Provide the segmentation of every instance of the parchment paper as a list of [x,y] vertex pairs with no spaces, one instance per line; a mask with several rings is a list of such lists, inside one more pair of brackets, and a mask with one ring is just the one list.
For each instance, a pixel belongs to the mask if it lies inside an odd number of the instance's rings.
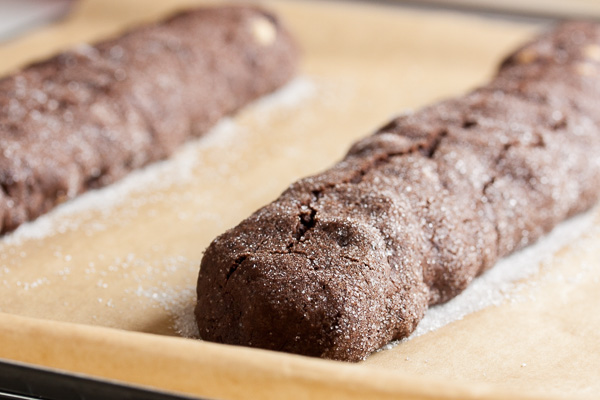
[[[363,363],[352,365],[171,337],[194,334],[190,320],[199,259],[211,239],[275,197],[294,179],[329,167],[345,153],[352,141],[369,133],[396,114],[469,89],[491,77],[499,60],[541,27],[447,12],[407,10],[397,6],[349,2],[273,1],[264,3],[279,12],[297,37],[305,54],[300,77],[278,93],[249,107],[221,124],[208,136],[183,148],[173,159],[136,174],[110,188],[83,196],[0,240],[0,357],[172,390],[223,398],[430,398],[486,398],[593,395],[600,389],[600,290],[600,263],[596,254],[600,238],[596,228],[546,262],[540,272],[521,285],[518,297],[510,295],[502,305],[487,308],[449,325],[376,354]],[[197,1],[84,0],[66,21],[0,46],[0,74],[80,42],[101,39],[139,22],[153,20]]]

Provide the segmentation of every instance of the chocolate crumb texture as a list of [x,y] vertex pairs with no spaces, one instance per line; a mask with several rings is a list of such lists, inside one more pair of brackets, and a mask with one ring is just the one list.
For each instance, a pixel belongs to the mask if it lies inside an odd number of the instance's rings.
[[0,233],[8,232],[46,212],[61,202],[88,190],[110,184],[134,169],[167,157],[185,140],[202,135],[223,116],[234,112],[252,100],[281,86],[294,75],[297,62],[297,48],[287,31],[274,15],[255,6],[232,6],[189,10],[158,23],[137,28],[117,38],[92,45],[82,45],[48,60],[31,65],[0,81]]
[[198,279],[196,315],[201,338],[210,341],[263,348],[339,360],[358,361],[389,342],[407,337],[415,328],[430,305],[445,302],[460,293],[478,275],[495,264],[497,260],[533,242],[563,220],[592,206],[598,199],[600,184],[600,83],[600,25],[589,22],[566,22],[531,42],[505,59],[493,81],[463,96],[441,102],[396,119],[353,145],[344,159],[325,172],[293,183],[278,199],[214,240],[203,255]]

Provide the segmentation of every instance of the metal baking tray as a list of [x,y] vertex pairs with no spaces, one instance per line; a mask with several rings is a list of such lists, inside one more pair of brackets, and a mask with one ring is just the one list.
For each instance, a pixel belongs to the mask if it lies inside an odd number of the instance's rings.
[[204,400],[207,398],[190,397],[142,387],[118,382],[94,378],[80,374],[75,374],[26,364],[3,360],[0,364],[0,399],[33,399],[56,400],[102,400],[106,399],[121,400]]

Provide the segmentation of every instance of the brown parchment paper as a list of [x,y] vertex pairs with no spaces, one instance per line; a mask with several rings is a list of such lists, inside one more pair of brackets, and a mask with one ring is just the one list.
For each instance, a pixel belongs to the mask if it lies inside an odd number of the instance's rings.
[[[154,173],[134,175],[116,186],[61,206],[58,210],[0,240],[0,357],[137,384],[219,398],[512,398],[594,396],[600,389],[600,263],[595,250],[600,246],[600,234],[594,229],[574,244],[561,250],[522,288],[520,300],[485,309],[442,328],[372,356],[363,363],[354,365],[209,343],[175,336],[188,332],[198,265],[204,248],[217,235],[275,197],[294,179],[326,168],[342,156],[355,139],[368,134],[395,114],[468,90],[492,75],[500,58],[538,30],[538,26],[447,12],[409,10],[398,6],[352,2],[274,1],[264,2],[284,17],[305,52],[300,79],[283,91],[288,94],[252,104],[207,137],[177,153],[173,162],[159,165]],[[150,21],[200,1],[116,0],[82,0],[67,20],[0,46],[0,74],[78,43],[101,39],[142,21]]]

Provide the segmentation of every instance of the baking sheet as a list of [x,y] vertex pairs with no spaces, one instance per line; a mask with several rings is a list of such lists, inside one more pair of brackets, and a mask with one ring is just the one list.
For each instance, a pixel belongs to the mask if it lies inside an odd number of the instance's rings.
[[[600,314],[595,311],[600,302],[600,262],[596,253],[600,240],[598,211],[589,214],[593,224],[576,243],[563,248],[516,288],[509,288],[505,300],[448,325],[377,354],[358,366],[177,338],[195,334],[191,317],[197,268],[203,250],[214,237],[278,195],[293,179],[325,169],[341,157],[354,140],[367,134],[396,114],[467,90],[491,77],[500,58],[538,30],[541,26],[446,12],[409,10],[396,6],[349,2],[269,1],[263,3],[279,12],[299,40],[304,53],[301,76],[279,92],[256,103],[218,125],[207,137],[183,147],[172,159],[138,172],[109,188],[86,194],[0,240],[0,357],[168,389],[222,398],[324,398],[339,397],[354,398],[503,397],[507,395],[592,395],[600,389]],[[83,0],[68,20],[0,47],[0,74],[80,42],[107,37],[138,22],[152,20],[199,1],[117,0]]]
[[516,15],[524,15],[549,16],[549,15],[560,18],[588,18],[593,17],[598,18],[600,15],[600,4],[594,0],[572,0],[568,1],[556,0],[531,0],[527,1],[511,0],[504,0],[502,1],[494,0],[412,0],[414,3],[439,5],[449,7],[462,7],[473,10],[491,10]]

